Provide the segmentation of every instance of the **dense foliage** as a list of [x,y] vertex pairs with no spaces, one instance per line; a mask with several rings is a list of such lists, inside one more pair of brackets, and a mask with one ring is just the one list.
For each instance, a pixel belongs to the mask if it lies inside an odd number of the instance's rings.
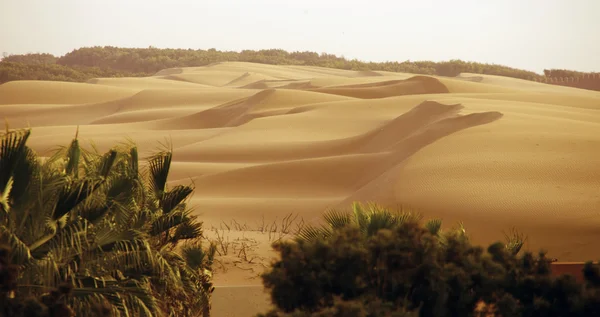
[[550,78],[576,78],[585,77],[589,75],[598,74],[600,74],[600,73],[589,73],[576,71],[561,69],[552,69],[548,70],[544,70],[544,73],[545,77]]
[[[141,48],[124,48],[105,46],[107,47],[86,47],[77,49],[60,57],[55,57],[50,54],[31,54],[6,56],[0,63],[0,83],[12,80],[25,79],[43,79],[50,80],[83,81],[96,77],[149,76],[165,68],[203,66],[218,62],[231,61],[238,61],[280,65],[308,65],[350,70],[366,70],[400,72],[448,76],[455,76],[462,72],[496,75],[532,80],[545,78],[537,73],[499,65],[468,62],[457,60],[441,62],[419,61],[389,62],[364,62],[354,59],[350,60],[330,54],[310,52],[289,52],[279,49],[255,50],[244,50],[240,52],[220,51],[213,49],[206,50]],[[564,70],[545,70],[546,76],[564,76]],[[572,72],[568,76],[580,75],[584,73]]]
[[[74,311],[68,306],[67,301],[72,290],[72,285],[65,283],[53,289],[49,288],[47,293],[40,297],[32,296],[25,297],[21,296],[14,296],[18,286],[19,266],[11,264],[12,250],[7,246],[0,246],[0,316],[5,317],[70,317],[74,316]],[[99,305],[95,306],[88,312],[88,316],[97,317],[110,316],[110,310],[107,304],[104,308],[99,302]]]
[[439,221],[433,221],[423,226],[418,218],[407,214],[395,214],[374,207],[369,210],[354,207],[354,214],[328,213],[323,227],[309,229],[293,241],[281,242],[275,245],[280,257],[263,276],[264,285],[270,292],[275,309],[262,316],[319,316],[372,317],[385,316],[486,316],[490,314],[498,316],[597,316],[600,312],[600,271],[597,265],[588,262],[584,269],[586,283],[580,284],[571,275],[551,276],[551,261],[542,251],[538,256],[528,252],[518,256],[520,247],[515,247],[513,238],[506,244],[498,242],[490,245],[487,249],[472,245],[462,227],[444,232],[439,229]]
[[[193,192],[193,187],[181,185],[166,188],[172,154],[169,150],[160,152],[149,158],[147,169],[139,165],[137,148],[133,145],[116,147],[103,154],[81,148],[76,137],[69,146],[60,149],[50,157],[40,158],[26,145],[31,130],[9,131],[1,136],[0,155],[0,243],[10,246],[12,251],[6,265],[17,271],[13,289],[8,292],[11,298],[38,298],[55,294],[52,290],[68,284],[69,291],[60,297],[79,316],[87,316],[94,307],[105,307],[114,316],[197,316],[208,311],[212,287],[210,270],[215,250],[213,245],[207,250],[201,246],[202,225],[186,206],[186,201]],[[3,301],[0,311],[8,309]]]
[[113,77],[138,76],[144,76],[150,74],[134,74],[106,68],[73,66],[74,67],[56,64],[36,63],[23,63],[2,61],[0,64],[0,83],[18,80],[39,80],[56,81],[79,82],[84,82],[92,78]]

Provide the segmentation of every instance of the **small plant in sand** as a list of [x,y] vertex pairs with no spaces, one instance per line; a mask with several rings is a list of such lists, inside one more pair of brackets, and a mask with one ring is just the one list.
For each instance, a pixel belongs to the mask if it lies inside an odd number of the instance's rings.
[[277,216],[272,222],[266,222],[264,217],[254,226],[239,222],[234,219],[229,222],[222,221],[218,227],[212,226],[205,239],[216,246],[216,255],[215,259],[217,274],[221,272],[225,273],[234,268],[247,271],[252,274],[249,278],[256,278],[267,266],[272,257],[268,255],[272,250],[269,248],[271,243],[294,237],[304,227],[304,222],[298,215],[290,213],[280,219]]
[[524,239],[523,235],[515,231],[507,235],[507,243],[494,243],[485,248],[473,245],[462,227],[442,232],[440,220],[430,221],[424,224],[414,214],[389,212],[385,208],[355,204],[352,213],[326,213],[324,226],[308,228],[295,239],[280,242],[273,245],[280,256],[262,276],[264,285],[269,291],[275,308],[263,316],[273,317],[278,316],[332,316],[415,316],[428,317],[451,316],[594,316],[600,312],[600,267],[589,262],[584,267],[585,283],[579,283],[571,275],[555,276],[551,274],[551,262],[542,251],[537,255],[527,252],[519,255]]
[[211,282],[211,266],[216,246],[205,249],[201,244],[202,224],[186,206],[186,201],[194,191],[192,186],[178,185],[168,189],[167,182],[172,154],[169,150],[159,152],[149,158],[147,168],[139,166],[137,147],[133,146],[120,146],[103,153],[88,151],[80,147],[77,137],[70,144],[42,161],[26,144],[31,130],[9,131],[1,136],[0,155],[0,243],[9,245],[12,251],[7,264],[18,269],[12,296],[20,298],[41,296],[62,285],[70,285],[71,289],[63,301],[79,316],[87,316],[100,303],[114,316],[161,316],[174,314],[181,316],[208,314],[210,295],[213,288]]
[[301,232],[305,225],[303,218],[298,219],[298,215],[291,213],[284,216],[279,222],[277,216],[270,224],[265,222],[264,214],[262,217],[262,221],[257,224],[257,231],[268,234],[268,238],[270,242],[280,241],[290,236],[296,235]]

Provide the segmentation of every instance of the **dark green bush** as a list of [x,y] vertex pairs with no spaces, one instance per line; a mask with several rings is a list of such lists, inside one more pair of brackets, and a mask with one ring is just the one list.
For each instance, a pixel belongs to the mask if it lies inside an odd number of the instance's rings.
[[443,239],[420,224],[418,218],[410,218],[389,229],[382,229],[373,235],[365,235],[356,224],[349,224],[320,239],[298,239],[274,245],[280,257],[263,276],[264,285],[270,292],[275,309],[262,316],[406,316],[411,312],[421,317],[455,316],[480,316],[477,307],[484,303],[487,311],[493,311],[498,316],[594,316],[600,314],[600,276],[598,266],[589,263],[584,267],[586,283],[579,283],[570,275],[555,277],[551,274],[551,261],[542,253],[517,255],[500,242],[492,244],[486,249],[471,244],[465,234],[458,230],[446,232]]

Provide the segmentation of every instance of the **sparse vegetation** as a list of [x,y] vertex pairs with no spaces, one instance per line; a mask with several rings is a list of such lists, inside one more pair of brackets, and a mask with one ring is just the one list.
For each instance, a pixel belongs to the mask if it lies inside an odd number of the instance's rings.
[[434,220],[422,225],[420,216],[410,213],[393,213],[381,207],[355,204],[352,213],[330,212],[325,216],[324,227],[309,227],[293,241],[281,241],[274,245],[280,257],[262,277],[265,286],[270,292],[275,309],[261,316],[357,316],[593,316],[600,313],[600,266],[587,262],[584,269],[585,283],[579,283],[570,275],[552,276],[550,262],[543,251],[536,255],[529,252],[520,252],[525,236],[514,230],[506,234],[507,243],[493,243],[486,249],[471,244],[463,227],[441,232],[441,221]]
[[[12,252],[5,265],[17,271],[8,296],[16,299],[56,297],[52,290],[68,284],[70,290],[59,298],[79,316],[89,316],[90,312],[99,305],[111,316],[190,316],[207,315],[212,289],[211,268],[216,246],[205,248],[202,244],[202,224],[186,206],[186,201],[194,191],[193,187],[180,185],[168,189],[167,182],[172,154],[168,149],[150,157],[146,168],[139,165],[137,148],[133,145],[116,147],[103,154],[80,147],[77,137],[66,147],[60,148],[52,157],[40,158],[26,145],[31,130],[8,131],[1,136],[0,163],[0,243],[9,245]],[[8,303],[5,299],[0,305],[0,311],[6,311]]]
[[161,70],[169,68],[205,66],[215,62],[237,61],[279,65],[297,65],[316,66],[359,71],[385,71],[432,75],[451,76],[464,72],[504,76],[529,80],[541,80],[552,77],[581,77],[587,73],[564,70],[544,70],[544,75],[500,65],[469,62],[454,60],[440,62],[420,61],[386,62],[379,63],[350,60],[330,54],[310,52],[288,52],[280,49],[252,50],[244,50],[240,52],[220,51],[213,49],[206,50],[142,48],[123,48],[106,46],[104,47],[85,47],[77,49],[60,57],[44,54],[9,55],[0,62],[0,83],[15,80],[43,80],[84,81],[97,77],[117,77],[150,76]]
[[[263,216],[260,221],[251,226],[245,223],[240,223],[233,219],[229,223],[222,221],[218,227],[212,226],[204,239],[216,246],[216,256],[214,260],[218,265],[214,268],[224,272],[230,270],[226,264],[230,264],[234,267],[255,272],[255,268],[247,266],[252,265],[263,266],[258,269],[262,270],[270,259],[260,252],[256,252],[260,246],[262,241],[266,240],[272,243],[294,237],[304,228],[304,220],[297,214],[290,213],[280,219],[277,217],[268,223]],[[259,278],[259,273],[255,276]]]

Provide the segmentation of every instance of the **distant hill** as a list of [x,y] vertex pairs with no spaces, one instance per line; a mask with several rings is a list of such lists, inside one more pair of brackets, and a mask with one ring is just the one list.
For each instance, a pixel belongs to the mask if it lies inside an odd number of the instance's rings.
[[45,53],[39,54],[9,55],[0,61],[0,83],[16,80],[44,80],[82,82],[99,77],[133,77],[150,76],[163,69],[177,67],[188,67],[203,66],[218,62],[237,61],[279,65],[303,65],[362,71],[384,71],[445,76],[453,77],[461,73],[473,73],[503,76],[593,90],[600,90],[600,73],[586,73],[568,70],[556,69],[544,70],[544,74],[493,64],[487,64],[454,60],[441,62],[421,61],[387,62],[378,63],[347,59],[330,54],[310,52],[288,52],[280,49],[252,50],[244,50],[240,52],[209,50],[143,48],[124,48],[104,46],[78,48],[60,57]]

